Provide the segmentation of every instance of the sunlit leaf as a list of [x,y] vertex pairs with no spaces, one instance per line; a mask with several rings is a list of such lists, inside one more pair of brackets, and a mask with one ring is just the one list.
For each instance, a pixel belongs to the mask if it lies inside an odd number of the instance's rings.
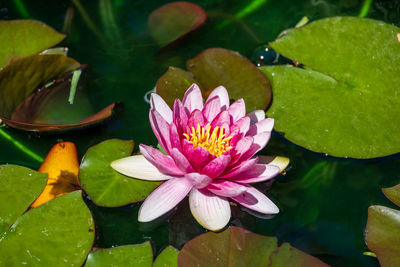
[[400,44],[396,35],[400,32],[399,28],[379,21],[347,17],[334,17],[316,21],[290,31],[270,44],[276,51],[304,65],[305,69],[290,66],[268,67],[260,67],[272,82],[274,101],[266,114],[275,119],[275,129],[291,141],[310,150],[340,157],[371,158],[389,155],[400,151],[400,124],[396,122],[400,116],[400,96],[397,91],[400,80]]
[[177,261],[178,253],[179,251],[173,247],[172,246],[168,246],[159,254],[154,262],[153,267],[177,267]]
[[181,1],[179,2],[174,2],[166,4],[155,10],[150,15],[148,21],[148,27],[151,34],[159,45],[164,46],[186,35],[201,26],[205,21],[207,16],[204,10],[198,5],[188,2]]
[[29,207],[32,202],[37,198],[44,187],[48,176],[25,167],[14,165],[0,165],[0,233],[3,228],[6,229],[12,225],[18,217],[22,215]]
[[88,149],[81,163],[79,177],[82,186],[85,191],[97,205],[111,207],[122,206],[129,203],[141,201],[149,195],[160,183],[141,180],[122,175],[111,168],[110,163],[115,160],[125,157],[130,156],[133,150],[134,142],[115,139],[110,139]]
[[84,202],[81,195],[82,191],[75,191],[52,200],[44,204],[37,208],[32,209],[17,219],[13,225],[3,233],[0,242],[0,266],[6,266],[81,266],[84,262],[92,246],[94,239],[94,226],[91,214]]
[[329,266],[313,256],[312,256],[298,250],[285,243],[280,247],[278,247],[276,238],[258,235],[238,227],[231,227],[220,233],[209,232],[201,235],[186,243],[178,255],[178,266],[217,266],[215,267],[223,266],[275,266],[299,266],[303,267],[310,266]]
[[146,243],[135,245],[127,245],[121,246],[105,249],[99,249],[89,254],[86,262],[84,267],[102,267],[115,266],[148,267],[152,266],[153,259],[153,255],[152,248],[150,242],[144,242]]
[[41,173],[47,173],[48,177],[47,184],[40,195],[31,206],[35,208],[49,201],[66,193],[74,191],[79,187],[78,172],[79,174],[79,167],[77,151],[74,143],[68,142],[62,142],[55,145],[50,151],[38,171]]
[[48,48],[53,46],[62,41],[65,37],[65,35],[57,32],[52,28],[41,22],[32,20],[11,20],[9,21],[0,21],[0,69],[12,60],[12,59],[34,55]]
[[204,51],[194,58],[187,61],[187,67],[190,72],[194,74],[195,79],[200,83],[204,90],[209,92],[216,87],[222,85],[227,89],[231,98],[235,100],[243,97],[246,104],[247,113],[257,109],[266,109],[271,100],[271,92],[270,83],[263,73],[256,68],[253,63],[239,54],[232,51],[220,48],[212,48]]

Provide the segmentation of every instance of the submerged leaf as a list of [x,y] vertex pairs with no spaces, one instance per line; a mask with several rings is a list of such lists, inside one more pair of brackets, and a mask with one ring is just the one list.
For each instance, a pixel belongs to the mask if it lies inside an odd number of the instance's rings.
[[53,46],[62,41],[65,37],[65,35],[57,32],[52,28],[45,24],[38,21],[30,20],[13,20],[9,21],[0,21],[0,69],[9,63],[12,59],[34,55],[48,48]]
[[400,83],[400,46],[396,34],[400,33],[400,28],[379,21],[347,17],[334,17],[316,21],[299,28],[293,29],[270,44],[276,51],[306,66],[306,70],[290,66],[270,67],[260,67],[271,81],[274,94],[274,101],[266,114],[275,119],[275,128],[291,141],[310,150],[340,157],[371,158],[389,155],[400,151],[400,124],[396,123],[400,115],[400,95],[397,88]]
[[127,141],[115,139],[111,139],[103,142],[88,149],[82,161],[80,169],[79,178],[83,188],[95,203],[100,206],[113,207],[122,206],[134,202],[140,201],[147,197],[160,183],[136,179],[125,176],[117,172],[111,168],[110,163],[115,160],[131,155],[134,146],[133,141]]
[[41,265],[52,266],[81,266],[84,262],[92,246],[94,239],[94,223],[90,212],[83,200],[81,195],[82,191],[76,191],[52,200],[39,207],[29,211],[16,220],[9,230],[4,232],[0,241],[0,266],[18,266],[22,265],[35,266]]
[[118,246],[113,248],[103,249],[99,249],[89,254],[86,262],[84,266],[87,267],[95,266],[98,267],[118,266],[143,267],[151,267],[153,260],[153,254],[151,245],[148,241],[142,244]]
[[317,266],[329,266],[316,258],[292,247],[286,243],[278,248],[276,238],[267,237],[252,233],[242,228],[236,227],[231,227],[220,233],[209,232],[201,235],[186,243],[178,255],[178,265],[181,266],[239,266],[292,266],[296,267]]
[[48,177],[47,184],[40,195],[31,206],[34,208],[39,206],[55,198],[78,189],[79,185],[78,175],[79,167],[77,151],[74,143],[68,142],[62,142],[55,145],[50,151],[38,171],[41,173],[47,173]]
[[204,10],[198,5],[188,2],[181,1],[179,2],[174,2],[166,4],[155,10],[149,15],[148,23],[149,31],[153,37],[160,46],[165,46],[177,40],[200,27],[205,21],[207,16]]
[[28,209],[30,205],[39,195],[46,183],[47,175],[35,171],[25,167],[14,165],[0,165],[0,233],[3,228],[8,229],[15,221],[19,217]]

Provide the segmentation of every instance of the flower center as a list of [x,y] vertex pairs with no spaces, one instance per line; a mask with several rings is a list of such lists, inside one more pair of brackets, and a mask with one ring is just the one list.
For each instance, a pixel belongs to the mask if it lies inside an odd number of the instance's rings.
[[209,153],[214,155],[218,157],[233,147],[229,146],[232,136],[226,137],[225,130],[223,127],[216,127],[211,130],[210,124],[206,129],[198,124],[197,123],[197,128],[191,127],[191,132],[183,134],[186,139],[193,144],[193,147],[202,147],[209,151]]

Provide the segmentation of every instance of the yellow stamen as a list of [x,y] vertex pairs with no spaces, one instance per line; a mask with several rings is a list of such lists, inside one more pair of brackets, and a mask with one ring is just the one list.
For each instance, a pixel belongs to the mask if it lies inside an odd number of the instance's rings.
[[229,146],[232,136],[226,137],[225,131],[226,130],[222,127],[217,126],[211,130],[211,126],[209,125],[205,128],[197,124],[196,128],[192,126],[190,130],[188,127],[188,132],[182,134],[188,141],[192,143],[194,148],[199,146],[204,148],[212,154],[216,156],[220,156],[227,151],[233,147]]

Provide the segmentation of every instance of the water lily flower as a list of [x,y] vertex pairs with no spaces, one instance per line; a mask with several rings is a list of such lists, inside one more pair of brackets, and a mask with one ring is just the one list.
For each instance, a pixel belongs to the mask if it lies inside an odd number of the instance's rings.
[[176,99],[172,110],[159,95],[153,93],[151,97],[149,114],[151,126],[160,145],[165,150],[166,154],[150,146],[142,144],[139,147],[142,155],[135,155],[114,161],[110,164],[115,170],[125,175],[140,179],[154,181],[167,180],[148,196],[140,208],[138,220],[142,222],[151,221],[171,210],[189,194],[189,202],[191,211],[196,220],[204,227],[214,231],[219,230],[226,226],[230,219],[231,213],[229,199],[257,212],[265,214],[275,214],[279,212],[278,207],[262,193],[248,184],[268,180],[280,173],[281,168],[273,163],[265,164],[266,156],[253,157],[257,152],[265,147],[270,137],[274,122],[273,118],[266,118],[263,110],[257,110],[247,115],[244,100],[240,99],[230,105],[229,97],[225,88],[221,86],[214,89],[204,103],[200,89],[195,83],[185,93],[183,100]]

